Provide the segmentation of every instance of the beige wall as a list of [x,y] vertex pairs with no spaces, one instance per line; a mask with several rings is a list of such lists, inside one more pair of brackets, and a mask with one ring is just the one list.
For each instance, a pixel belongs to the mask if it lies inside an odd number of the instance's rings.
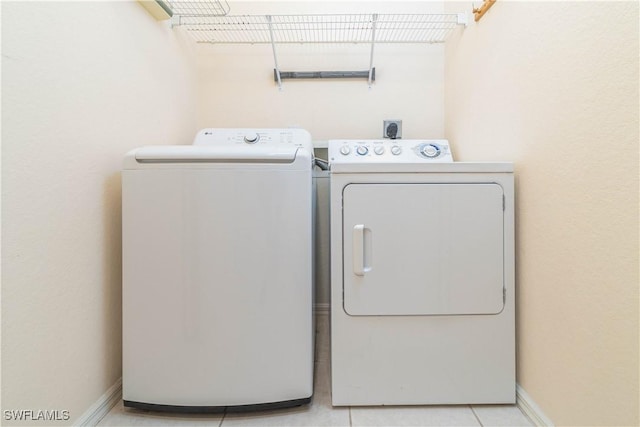
[[72,423],[121,376],[121,272],[120,171],[123,154],[134,147],[147,144],[189,143],[195,133],[195,57],[192,44],[164,23],[155,22],[141,6],[134,2],[2,2],[2,405],[3,409],[47,409],[70,410]]
[[[481,21],[460,32],[445,47],[439,46],[377,46],[375,55],[378,80],[370,90],[365,81],[284,81],[284,91],[278,91],[272,79],[273,60],[269,46],[199,47],[195,50],[180,32],[155,21],[136,2],[2,3],[2,409],[69,409],[74,420],[120,377],[120,164],[123,153],[137,145],[189,143],[198,127],[253,126],[301,126],[311,131],[315,139],[380,137],[382,118],[404,119],[404,137],[449,137],[458,160],[511,160],[517,164],[519,382],[555,423],[562,425],[638,425],[638,3],[513,3],[500,0]],[[368,48],[360,46],[286,46],[279,49],[282,70],[366,69],[369,58]],[[372,3],[324,3],[320,10],[315,2],[276,4],[243,2],[233,13],[298,13],[385,10],[391,6]],[[395,12],[436,12],[442,3],[394,3]],[[471,9],[470,3],[449,3],[452,12]]]
[[[514,160],[517,179],[517,218],[518,381],[556,425],[638,425],[638,362],[638,273],[639,85],[638,2],[513,2],[499,1],[478,24],[472,24],[447,43],[445,81],[446,131],[458,160]],[[447,3],[448,10],[471,10],[471,3]]]
[[[403,137],[442,137],[444,130],[444,47],[440,45],[379,45],[375,47],[374,62],[376,69],[376,81],[370,90],[365,80],[283,80],[283,91],[278,90],[273,78],[274,60],[270,45],[240,45],[232,46],[198,45],[198,127],[282,127],[297,126],[307,129],[315,140],[324,140],[332,138],[382,138],[382,119],[403,119]],[[288,14],[293,13],[436,13],[442,11],[443,2],[326,2],[298,1],[294,2],[242,2],[233,4],[233,14],[252,13]],[[279,65],[282,71],[368,70],[371,46],[361,45],[277,45]]]

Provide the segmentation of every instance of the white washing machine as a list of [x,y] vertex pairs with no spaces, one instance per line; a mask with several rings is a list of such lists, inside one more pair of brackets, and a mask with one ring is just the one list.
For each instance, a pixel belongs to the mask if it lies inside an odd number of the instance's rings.
[[192,146],[157,146],[140,148],[127,154],[122,174],[123,230],[123,398],[125,406],[154,410],[201,412],[234,409],[244,410],[300,405],[310,401],[313,389],[314,332],[312,310],[312,218],[313,212],[312,175],[313,153],[310,135],[301,129],[206,129],[199,132]]
[[335,406],[358,405],[482,404],[515,403],[514,196],[513,167],[511,163],[454,163],[446,140],[334,140],[329,142],[329,158],[331,165],[331,236],[332,242],[331,333],[332,401]]

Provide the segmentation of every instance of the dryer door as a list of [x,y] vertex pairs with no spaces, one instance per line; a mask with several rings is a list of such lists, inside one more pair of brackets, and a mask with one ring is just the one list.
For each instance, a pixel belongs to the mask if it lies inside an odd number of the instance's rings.
[[404,184],[348,184],[343,192],[343,302],[346,313],[350,315],[439,315],[496,314],[502,311],[504,305],[503,232],[503,188],[496,183],[464,183]]

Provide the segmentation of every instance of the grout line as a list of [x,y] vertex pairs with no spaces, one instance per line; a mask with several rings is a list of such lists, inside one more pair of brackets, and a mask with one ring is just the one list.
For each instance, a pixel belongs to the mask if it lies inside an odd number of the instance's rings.
[[351,410],[352,410],[351,406],[349,406],[349,426],[351,427],[353,426],[352,419],[352,414]]
[[469,405],[470,408],[476,419],[481,427],[485,427],[484,426],[482,422],[475,411],[472,405]]
[[227,409],[225,407],[225,409],[222,416],[219,424],[218,427],[221,427],[223,422],[225,418],[227,413]]

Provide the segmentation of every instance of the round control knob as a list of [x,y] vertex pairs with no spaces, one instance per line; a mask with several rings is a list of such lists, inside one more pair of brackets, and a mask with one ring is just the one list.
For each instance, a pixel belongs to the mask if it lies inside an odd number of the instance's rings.
[[385,151],[383,146],[377,146],[373,148],[376,155],[382,155],[384,152]]
[[391,147],[391,152],[393,155],[397,155],[401,154],[402,150],[402,147],[397,145],[395,145]]
[[340,148],[340,152],[342,155],[346,155],[350,154],[351,150],[349,146],[345,145],[344,145]]
[[366,155],[368,152],[369,151],[367,147],[365,146],[358,146],[356,150],[357,154],[362,155]]
[[430,158],[434,158],[439,156],[440,154],[440,148],[437,146],[433,144],[425,144],[424,146],[420,147],[420,153],[424,156]]
[[244,136],[244,141],[249,144],[255,144],[259,139],[259,135],[256,133],[249,133]]

